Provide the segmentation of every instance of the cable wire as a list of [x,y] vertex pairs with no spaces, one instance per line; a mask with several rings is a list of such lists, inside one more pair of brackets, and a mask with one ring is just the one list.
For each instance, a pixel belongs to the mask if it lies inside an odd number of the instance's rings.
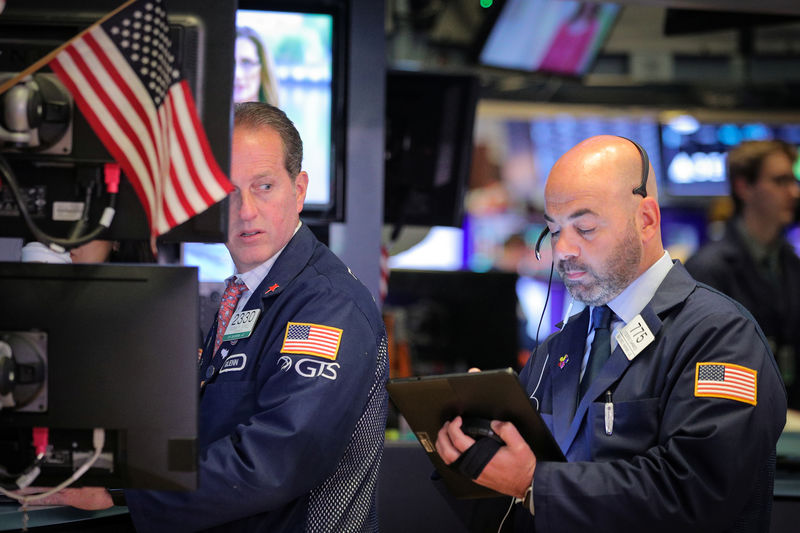
[[101,428],[95,428],[93,432],[93,445],[95,449],[92,457],[81,465],[68,479],[56,486],[51,488],[44,492],[30,495],[25,495],[12,491],[8,491],[0,486],[0,493],[19,502],[24,508],[32,502],[40,500],[52,495],[67,487],[76,481],[86,473],[95,463],[98,459],[103,449],[105,438],[105,431]]
[[116,192],[109,191],[109,204],[106,208],[100,222],[96,228],[83,236],[64,239],[51,236],[45,233],[38,227],[29,214],[14,174],[6,159],[0,154],[0,175],[3,181],[7,183],[18,206],[21,215],[26,225],[34,236],[36,240],[56,251],[61,252],[81,245],[98,238],[107,230],[111,223],[116,202]]

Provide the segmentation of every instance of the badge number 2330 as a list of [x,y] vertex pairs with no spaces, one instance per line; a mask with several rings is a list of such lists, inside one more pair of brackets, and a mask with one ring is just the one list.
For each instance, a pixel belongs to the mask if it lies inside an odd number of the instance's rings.
[[226,329],[222,340],[226,341],[248,337],[250,336],[256,323],[261,310],[259,309],[253,309],[235,313]]

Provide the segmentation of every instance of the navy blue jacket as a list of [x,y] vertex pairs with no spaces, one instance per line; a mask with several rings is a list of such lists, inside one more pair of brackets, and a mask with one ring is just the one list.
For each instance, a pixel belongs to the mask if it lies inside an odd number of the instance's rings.
[[[382,453],[387,404],[385,385],[388,374],[385,328],[371,294],[330,250],[320,243],[305,225],[299,229],[247,303],[244,310],[261,309],[255,329],[249,338],[223,342],[218,350],[227,356],[211,360],[216,322],[207,337],[200,366],[200,378],[205,380],[199,410],[199,489],[193,492],[126,491],[126,497],[137,531],[194,531],[214,528],[220,531],[377,531],[376,494],[378,470]],[[335,358],[282,351],[288,322],[341,329],[340,343]],[[209,366],[215,370],[208,379]]]
[[[695,281],[679,263],[675,264],[641,315],[656,339],[630,361],[619,345],[576,407],[578,380],[588,324],[588,308],[569,321],[562,330],[544,341],[519,376],[569,461],[565,463],[538,462],[533,480],[535,517],[517,505],[514,530],[546,532],[611,531],[766,531],[769,520],[776,443],[785,423],[786,395],[776,364],[765,339],[754,320],[738,303]],[[744,366],[757,372],[757,400],[755,405],[732,399],[695,396],[697,362],[718,362]],[[611,436],[605,434],[604,405],[607,391],[612,391],[615,417]],[[569,354],[569,364],[558,366],[562,355]]]
[[[758,532],[769,531],[776,443],[786,420],[786,394],[776,364],[760,329],[747,311],[736,302],[709,287],[696,282],[680,264],[676,262],[641,315],[654,336],[653,342],[630,360],[618,345],[581,400],[577,401],[580,371],[589,319],[588,308],[571,318],[561,330],[542,342],[519,376],[520,380],[569,462],[537,462],[533,481],[534,517],[520,505],[514,505],[501,531],[548,533],[586,531],[595,533],[639,531],[658,532]],[[695,396],[697,364],[710,362],[738,365],[757,371],[756,405],[726,398]],[[453,501],[472,531],[497,531],[511,499]],[[611,392],[615,418],[611,435],[606,434],[604,413],[607,391]]]

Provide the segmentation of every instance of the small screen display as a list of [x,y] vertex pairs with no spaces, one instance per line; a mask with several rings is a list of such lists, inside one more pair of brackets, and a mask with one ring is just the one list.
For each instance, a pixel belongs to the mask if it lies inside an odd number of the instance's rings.
[[755,140],[782,140],[795,145],[800,144],[800,124],[771,124],[756,122],[700,122],[690,116],[683,116],[662,125],[661,130],[662,171],[666,194],[675,197],[685,196],[708,197],[729,195],[729,187],[726,175],[727,154],[729,150],[744,141]]
[[619,11],[619,5],[603,3],[555,0],[508,0],[489,34],[480,55],[480,62],[485,65],[520,70],[549,72],[570,75],[583,75],[589,70]]
[[306,208],[327,209],[333,202],[334,173],[333,112],[333,32],[334,16],[330,14],[239,9],[236,16],[237,34],[235,53],[234,102],[264,101],[280,107],[294,123],[302,138],[304,147],[303,168],[309,175],[309,185],[305,204]]

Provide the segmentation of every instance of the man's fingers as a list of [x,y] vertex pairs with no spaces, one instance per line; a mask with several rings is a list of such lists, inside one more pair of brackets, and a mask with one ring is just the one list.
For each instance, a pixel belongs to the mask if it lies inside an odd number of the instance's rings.
[[510,422],[505,422],[494,420],[491,423],[492,430],[504,441],[506,445],[512,448],[516,448],[520,446],[528,446],[526,441],[522,437],[516,427]]
[[449,436],[448,429],[450,422],[446,422],[439,431],[435,445],[437,452],[444,462],[449,465],[453,462],[460,456],[460,452],[455,447],[451,441]]
[[436,446],[437,452],[446,464],[450,464],[459,458],[461,454],[476,442],[472,438],[464,434],[461,430],[462,418],[459,416],[449,422],[446,422],[439,431]]
[[474,444],[475,440],[461,431],[462,421],[461,416],[458,416],[450,422],[447,429],[449,438],[455,448],[458,450],[459,454],[465,451]]

